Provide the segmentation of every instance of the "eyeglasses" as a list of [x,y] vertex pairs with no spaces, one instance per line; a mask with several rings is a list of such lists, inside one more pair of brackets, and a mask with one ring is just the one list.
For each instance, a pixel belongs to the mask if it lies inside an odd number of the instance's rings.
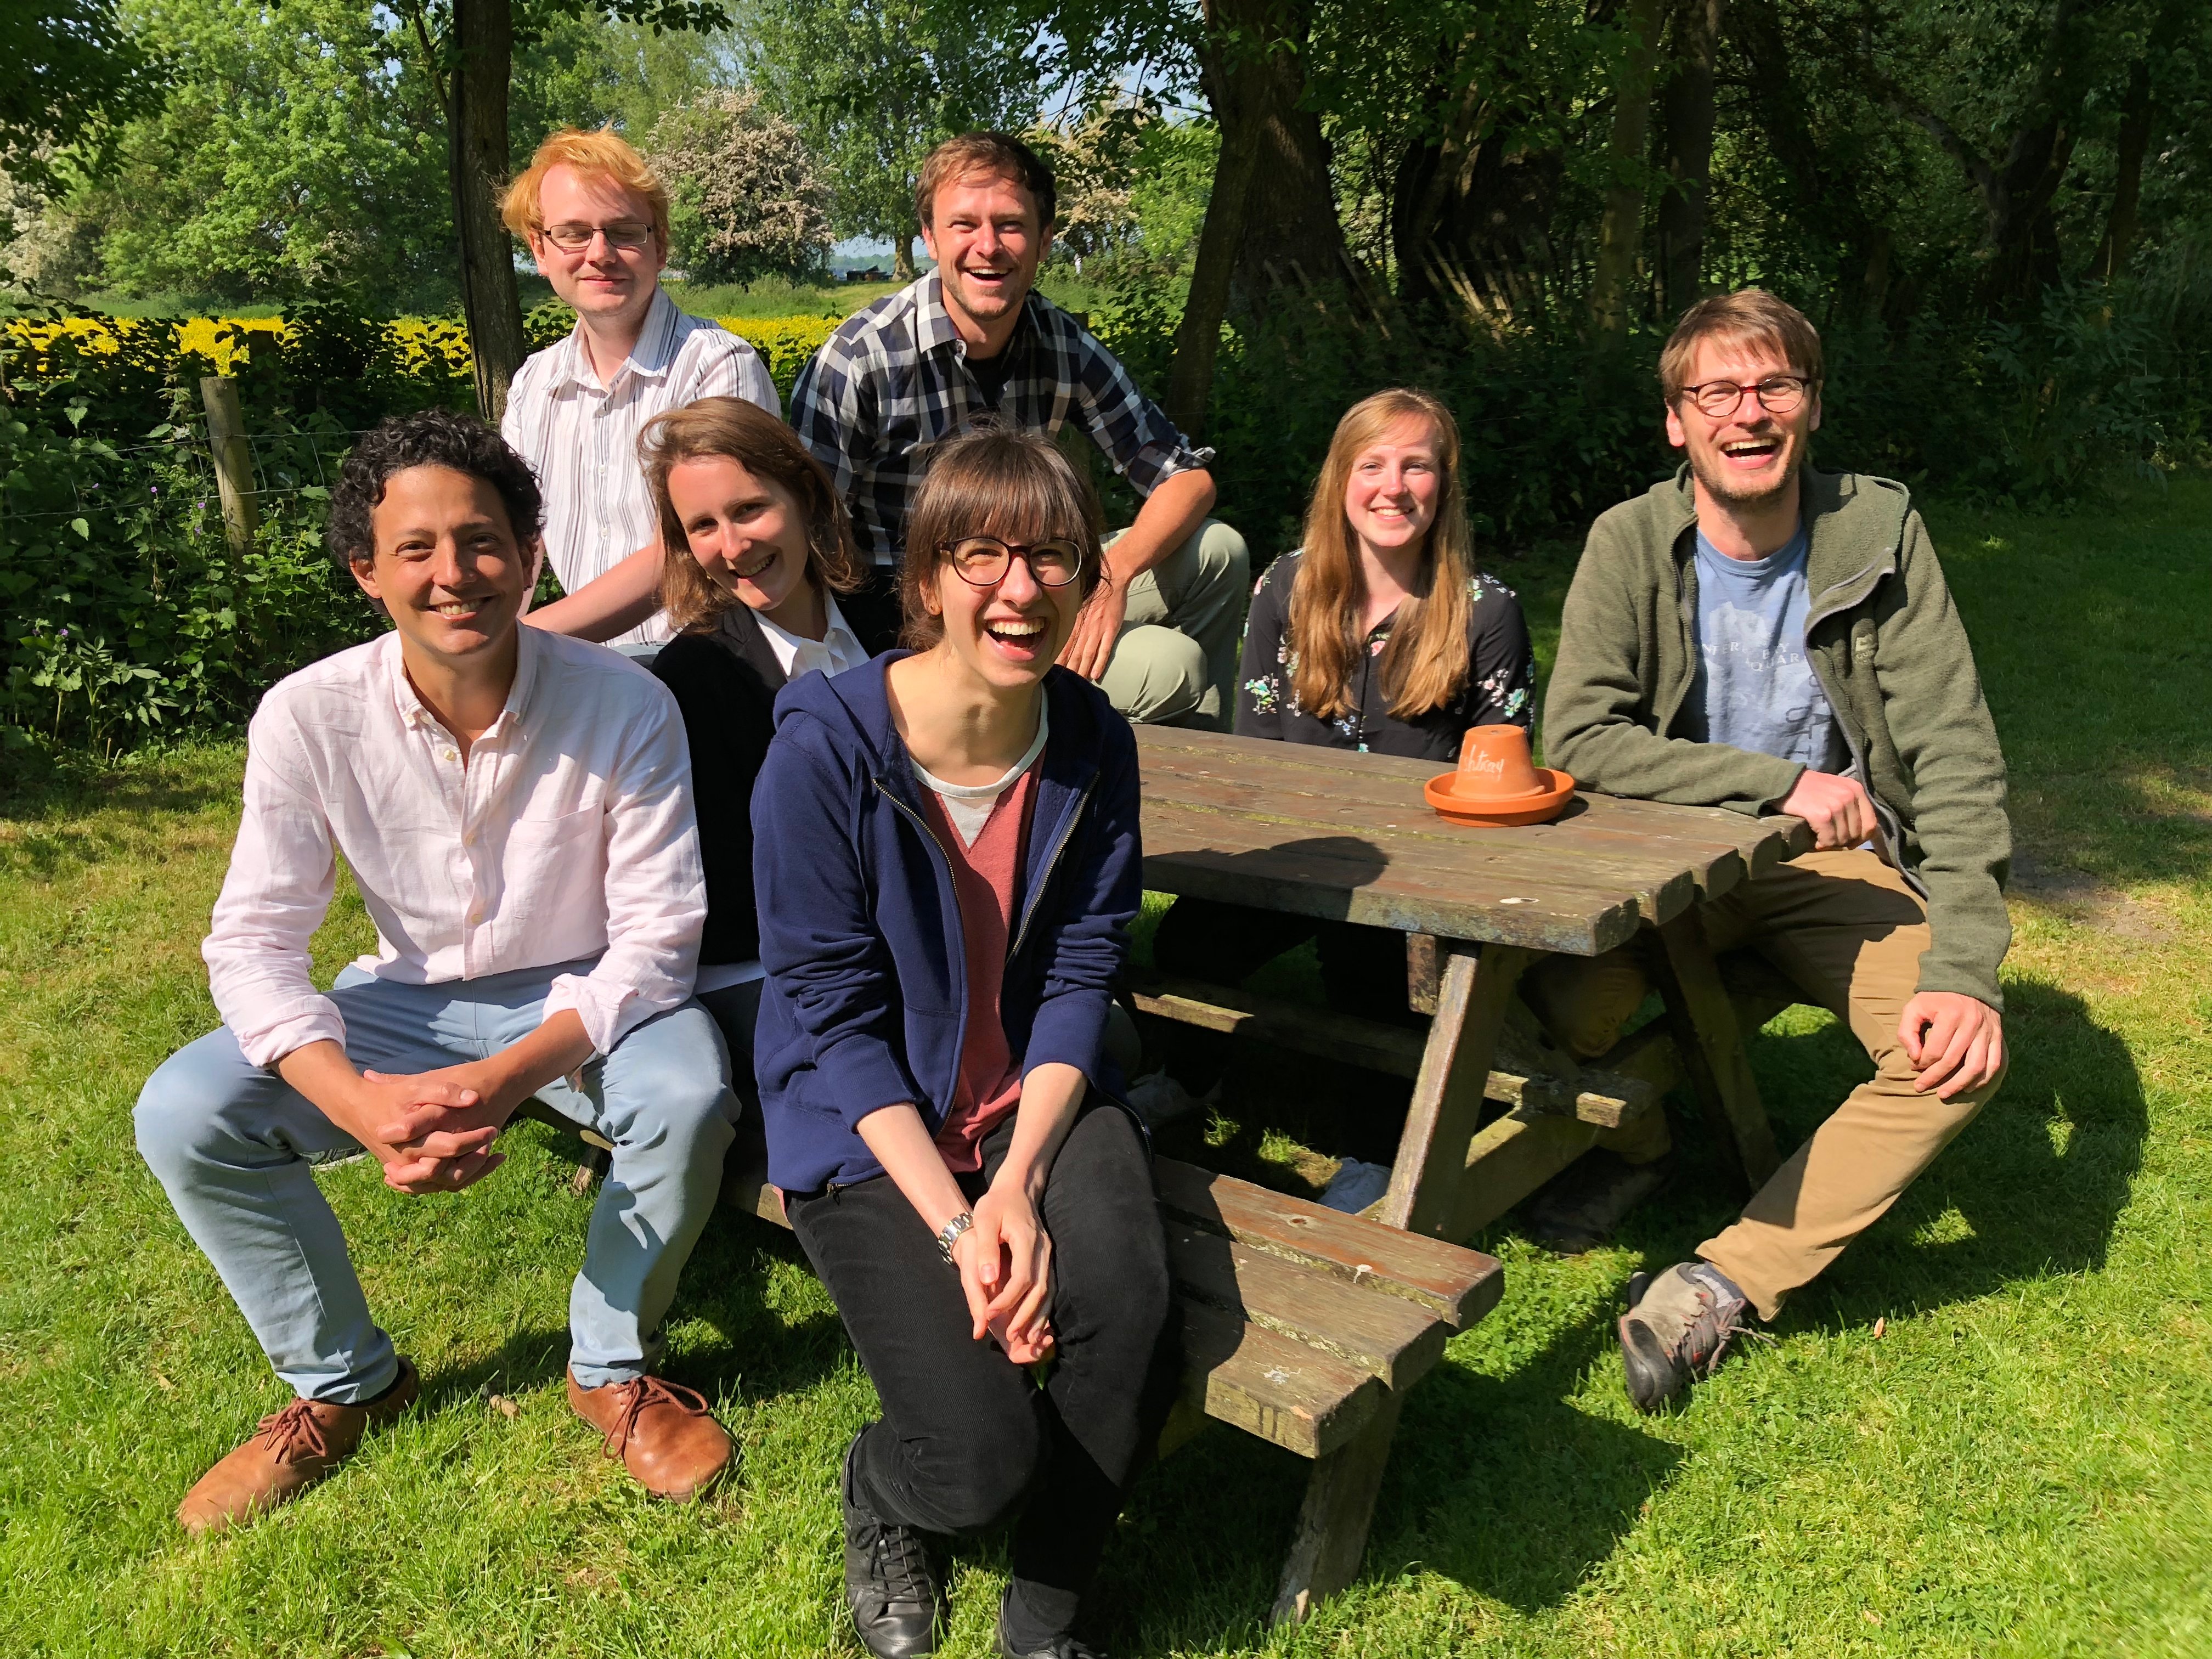
[[555,247],[569,253],[581,252],[589,247],[595,235],[604,235],[611,248],[629,252],[643,247],[653,237],[653,227],[650,222],[623,221],[599,226],[571,222],[544,227],[542,234]]
[[1077,580],[1082,566],[1082,550],[1071,540],[1049,540],[1027,545],[1008,544],[991,536],[969,536],[939,544],[939,551],[949,558],[960,579],[976,587],[991,587],[1005,579],[1014,556],[1022,556],[1039,586],[1056,589]]
[[1735,413],[1747,392],[1753,394],[1765,411],[1780,416],[1794,413],[1803,401],[1811,382],[1804,376],[1775,374],[1751,386],[1722,380],[1684,388],[1680,395],[1692,402],[1703,415],[1711,419],[1723,419]]

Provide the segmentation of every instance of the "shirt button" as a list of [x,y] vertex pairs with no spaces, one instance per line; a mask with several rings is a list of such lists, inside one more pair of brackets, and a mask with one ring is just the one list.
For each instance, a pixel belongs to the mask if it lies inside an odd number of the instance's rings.
[[470,924],[473,925],[481,923],[483,915],[480,909],[471,909],[468,914],[467,920]]
[[450,747],[440,750],[440,758],[450,762],[457,760],[458,757],[457,751]]

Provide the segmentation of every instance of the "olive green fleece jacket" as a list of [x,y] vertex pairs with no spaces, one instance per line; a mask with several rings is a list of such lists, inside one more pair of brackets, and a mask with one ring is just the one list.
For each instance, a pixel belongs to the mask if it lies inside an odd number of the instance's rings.
[[[1919,990],[1966,993],[2002,1010],[1997,971],[2012,933],[2002,894],[2011,854],[2004,763],[1965,633],[1926,531],[1905,486],[1877,477],[1808,471],[1802,477],[1803,518],[1809,538],[1806,648],[1878,811],[1884,855],[1927,900],[1933,941],[1921,963]],[[1805,769],[1798,763],[1683,736],[1697,663],[1693,495],[1686,469],[1607,512],[1594,524],[1571,587],[1544,714],[1547,759],[1599,793],[1757,813],[1777,808]]]

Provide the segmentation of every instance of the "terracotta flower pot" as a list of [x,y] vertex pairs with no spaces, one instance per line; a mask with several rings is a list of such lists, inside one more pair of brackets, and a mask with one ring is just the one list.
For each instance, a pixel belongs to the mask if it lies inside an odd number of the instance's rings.
[[1546,822],[1565,811],[1574,795],[1575,781],[1570,775],[1531,764],[1528,734],[1518,726],[1499,725],[1471,727],[1463,737],[1459,769],[1431,779],[1424,787],[1425,799],[1439,815],[1455,823],[1500,828]]
[[1495,800],[1533,795],[1544,787],[1531,762],[1528,734],[1519,726],[1507,724],[1471,726],[1463,736],[1459,762],[1451,793],[1469,799]]

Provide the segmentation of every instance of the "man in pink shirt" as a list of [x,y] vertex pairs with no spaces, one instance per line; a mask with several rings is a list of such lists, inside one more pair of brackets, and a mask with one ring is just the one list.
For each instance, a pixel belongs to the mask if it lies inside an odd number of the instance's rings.
[[[496,1168],[495,1135],[532,1095],[615,1146],[571,1297],[570,1402],[655,1493],[689,1498],[728,1467],[732,1446],[699,1396],[648,1375],[678,1273],[714,1201],[736,1107],[720,1036],[690,994],[705,908],[684,735],[672,697],[651,675],[607,650],[518,625],[539,561],[542,501],[529,467],[481,422],[436,410],[386,422],[356,447],[332,493],[332,556],[392,624],[392,631],[312,665],[269,691],[251,724],[242,824],[204,952],[222,1026],[172,1056],[146,1084],[135,1113],[139,1146],[295,1399],[196,1483],[178,1511],[188,1530],[215,1530],[295,1496],[416,1399],[417,1374],[373,1319],[313,1164],[366,1151],[403,1193],[453,1192]],[[327,909],[342,853],[378,931],[378,946],[319,993],[309,977],[309,940]]]

